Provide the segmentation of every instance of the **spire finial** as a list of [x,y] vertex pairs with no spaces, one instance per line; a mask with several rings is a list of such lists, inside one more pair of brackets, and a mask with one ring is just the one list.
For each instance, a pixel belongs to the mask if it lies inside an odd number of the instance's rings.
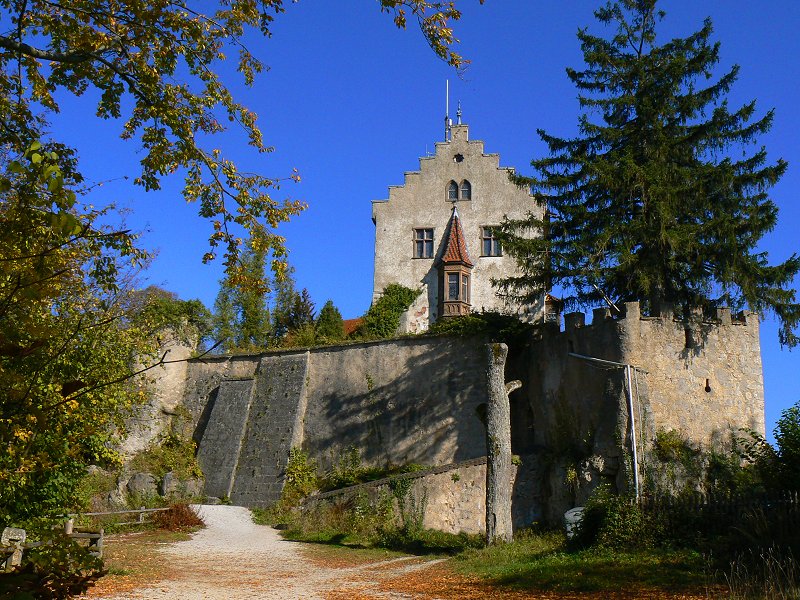
[[461,103],[459,99],[458,103],[456,116],[457,118],[457,124],[460,125],[462,124],[462,116]]

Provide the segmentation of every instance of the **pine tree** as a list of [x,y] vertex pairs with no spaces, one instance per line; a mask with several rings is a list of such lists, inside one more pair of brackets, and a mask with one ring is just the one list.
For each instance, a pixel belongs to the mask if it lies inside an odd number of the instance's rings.
[[694,35],[656,44],[656,27],[665,15],[656,9],[656,0],[617,0],[594,12],[600,23],[616,30],[609,38],[593,36],[585,29],[578,32],[586,66],[582,71],[567,69],[568,76],[578,89],[581,109],[578,137],[567,140],[538,131],[551,155],[531,162],[537,174],[533,178],[516,177],[519,185],[529,185],[546,209],[544,217],[505,222],[500,235],[506,251],[516,257],[523,275],[497,282],[502,291],[530,303],[552,288],[563,291],[568,308],[641,300],[648,311],[663,301],[673,302],[684,311],[712,304],[774,312],[781,321],[780,342],[790,346],[797,345],[800,308],[790,284],[800,268],[800,258],[795,254],[778,266],[769,266],[766,254],[755,249],[761,237],[777,223],[777,208],[766,192],[786,172],[786,161],[769,162],[764,147],[747,148],[772,127],[773,111],[757,119],[754,101],[732,111],[725,98],[738,76],[737,65],[716,79],[713,71],[719,60],[719,42],[711,42],[712,24],[708,19]]
[[328,300],[321,309],[316,322],[316,334],[322,340],[328,342],[335,342],[344,339],[344,325],[342,316],[339,310],[335,306],[332,300]]

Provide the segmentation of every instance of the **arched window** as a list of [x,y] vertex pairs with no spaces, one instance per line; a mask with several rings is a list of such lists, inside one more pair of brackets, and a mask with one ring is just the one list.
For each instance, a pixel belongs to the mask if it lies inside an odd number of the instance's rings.
[[471,185],[468,180],[464,180],[461,184],[461,188],[460,199],[463,200],[471,200]]
[[447,190],[447,197],[449,201],[454,201],[458,200],[458,189],[459,191],[458,185],[455,181],[451,181],[448,185]]

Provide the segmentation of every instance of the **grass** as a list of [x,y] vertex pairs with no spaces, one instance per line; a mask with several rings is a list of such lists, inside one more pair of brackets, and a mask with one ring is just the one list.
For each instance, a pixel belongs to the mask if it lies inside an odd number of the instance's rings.
[[517,589],[568,592],[610,591],[626,589],[677,591],[702,589],[705,583],[703,558],[699,553],[687,550],[641,550],[629,552],[593,549],[567,553],[564,535],[557,533],[536,533],[522,532],[512,544],[467,550],[455,558],[452,564],[456,572],[465,575],[476,575],[494,584]]
[[131,590],[161,578],[169,568],[168,561],[165,561],[157,550],[164,545],[190,539],[190,533],[153,530],[134,533],[109,535],[104,541],[104,561],[109,574],[99,580],[89,596],[111,595]]
[[346,533],[333,529],[314,531],[307,531],[297,528],[291,528],[282,532],[283,537],[290,540],[355,549],[371,549],[383,551],[393,551],[399,554],[450,556],[456,555],[470,548],[482,546],[482,537],[464,534],[452,534],[434,530],[425,530],[410,532],[395,530],[379,534],[376,538],[371,536],[367,537],[356,533]]
[[355,546],[344,544],[322,544],[309,544],[305,549],[304,553],[312,562],[329,567],[350,567],[402,557],[406,553],[380,548]]

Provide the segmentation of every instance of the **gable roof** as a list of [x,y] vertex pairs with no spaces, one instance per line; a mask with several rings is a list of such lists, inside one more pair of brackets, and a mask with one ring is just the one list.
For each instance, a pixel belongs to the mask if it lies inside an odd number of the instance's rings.
[[446,234],[447,236],[447,244],[441,260],[444,264],[453,263],[459,263],[471,268],[474,266],[470,259],[463,231],[456,207],[454,206],[453,211]]

